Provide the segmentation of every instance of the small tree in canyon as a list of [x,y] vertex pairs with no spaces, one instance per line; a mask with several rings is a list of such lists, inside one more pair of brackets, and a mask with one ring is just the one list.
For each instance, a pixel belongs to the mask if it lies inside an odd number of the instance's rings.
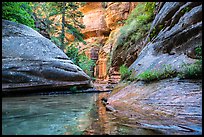
[[77,10],[81,5],[82,7],[83,3],[77,2],[33,2],[33,9],[35,10],[35,14],[36,14],[38,18],[42,18],[45,22],[47,25],[47,29],[49,33],[51,36],[51,40],[57,45],[64,51],[65,49],[65,45],[67,45],[69,41],[65,34],[68,33],[74,36],[74,41],[79,41],[84,43],[85,45],[85,41],[83,39],[83,34],[78,30],[86,27],[80,22],[80,20],[83,16],[83,14],[78,10]]
[[34,20],[32,16],[32,11],[31,6],[30,4],[32,3],[26,2],[2,2],[2,18],[8,20],[19,23],[26,25],[33,28],[34,29],[35,29],[34,24]]

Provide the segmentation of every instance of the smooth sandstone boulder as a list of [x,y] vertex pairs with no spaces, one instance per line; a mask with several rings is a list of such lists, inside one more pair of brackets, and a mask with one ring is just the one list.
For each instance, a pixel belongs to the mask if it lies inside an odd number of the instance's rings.
[[44,37],[36,31],[24,25],[5,20],[2,20],[2,89],[3,93],[11,91],[18,91],[46,89],[50,90],[55,89],[60,89],[65,88],[72,86],[81,86],[90,87],[91,85],[90,77],[80,68],[74,64],[66,55],[63,51],[62,51],[54,44],[48,39]]

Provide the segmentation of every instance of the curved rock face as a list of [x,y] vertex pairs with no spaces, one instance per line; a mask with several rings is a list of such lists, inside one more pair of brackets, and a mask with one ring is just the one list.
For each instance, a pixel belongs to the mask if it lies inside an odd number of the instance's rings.
[[11,22],[6,20],[2,20],[2,53],[2,89],[4,92],[11,91],[35,90],[42,89],[66,88],[72,85],[81,86],[90,86],[90,79],[88,75],[84,73],[82,69],[72,63],[68,58],[65,53],[61,51],[58,47],[51,42],[51,41],[44,37],[34,30],[24,25]]
[[[147,83],[142,81],[135,81],[128,85],[118,86],[112,93],[108,100],[109,104],[118,110],[118,116],[125,116],[129,118],[126,123],[134,124],[137,123],[139,127],[148,128],[160,131],[166,134],[202,134],[202,79],[181,79],[177,78],[169,78],[157,81]],[[160,9],[153,22],[149,35],[146,40],[153,34],[154,35],[141,51],[135,61],[131,65],[129,69],[133,70],[135,77],[147,70],[159,70],[164,68],[164,65],[170,65],[172,69],[176,70],[177,72],[182,71],[182,64],[185,63],[193,64],[196,60],[195,51],[196,47],[202,47],[202,4],[199,2],[166,2],[160,5]]]
[[153,30],[158,31],[158,32],[145,47],[141,52],[137,59],[135,61],[130,67],[130,69],[133,69],[137,75],[144,71],[148,69],[152,70],[153,69],[162,69],[164,64],[167,65],[171,65],[174,70],[180,71],[183,63],[195,63],[195,51],[196,47],[202,47],[202,4],[198,2],[186,2],[188,3],[180,2],[166,2],[162,7],[158,14],[156,16],[153,22],[150,31],[150,35]]

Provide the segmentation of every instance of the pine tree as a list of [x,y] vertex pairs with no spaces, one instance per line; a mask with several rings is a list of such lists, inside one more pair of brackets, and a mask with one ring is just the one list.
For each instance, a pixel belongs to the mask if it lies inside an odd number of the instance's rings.
[[[85,44],[86,44],[84,40],[83,39],[83,34],[78,30],[86,27],[78,20],[83,17],[82,13],[78,10],[77,10],[81,4],[82,3],[76,2],[41,2],[39,3],[34,3],[35,10],[37,6],[41,8],[40,9],[35,11],[37,13],[39,13],[39,16],[45,20],[48,25],[48,32],[49,32],[51,36],[51,40],[57,45],[64,51],[65,49],[65,45],[67,45],[69,41],[69,40],[66,36],[65,38],[65,33],[68,33],[74,36],[75,37],[75,41],[79,41],[84,43]],[[40,10],[42,14],[42,10],[43,12],[42,16],[41,14],[40,16]]]
[[8,20],[19,23],[26,25],[30,27],[35,28],[34,25],[35,27],[34,23],[34,19],[32,17],[32,10],[29,2],[2,2],[2,18]]

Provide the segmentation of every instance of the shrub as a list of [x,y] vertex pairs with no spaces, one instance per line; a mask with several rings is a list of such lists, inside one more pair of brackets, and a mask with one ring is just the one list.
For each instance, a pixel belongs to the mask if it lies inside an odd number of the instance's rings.
[[121,67],[120,65],[119,72],[121,75],[121,80],[127,79],[129,76],[130,78],[131,72],[128,68],[129,67],[127,67],[123,64]]
[[202,78],[202,50],[201,46],[197,46],[199,47],[196,47],[195,52],[198,59],[194,64],[192,64],[182,63],[184,64],[180,67],[182,67],[182,71],[179,73],[178,77],[183,78],[194,79],[198,79]]
[[85,73],[91,77],[93,77],[92,72],[93,74],[92,70],[94,69],[91,69],[95,66],[95,62],[91,59],[88,58],[85,54],[86,53],[83,53],[79,55],[79,59],[78,63],[80,68],[83,68],[81,69],[85,71],[83,72],[87,72]]
[[117,46],[127,45],[131,43],[131,42],[135,43],[134,42],[145,36],[150,28],[151,24],[152,19],[153,21],[154,12],[153,12],[155,8],[155,2],[148,2],[144,3],[139,3],[135,9],[132,12],[129,16],[125,23],[125,24],[120,30],[120,34],[118,39],[116,43]]
[[68,89],[72,92],[76,92],[77,90],[77,86],[72,86]]
[[194,64],[190,64],[184,63],[182,66],[182,70],[178,75],[179,78],[183,78],[196,79],[202,78],[202,60],[197,60]]
[[29,2],[2,2],[2,18],[8,20],[19,23],[26,25],[32,28],[35,28],[34,21],[34,20],[31,15],[32,14],[31,5],[30,7]]
[[199,59],[202,59],[202,50],[201,46],[197,46],[199,47],[196,47],[195,51],[196,55]]
[[137,77],[139,80],[148,81],[158,80],[160,75],[162,74],[157,70],[151,70],[153,71],[149,70],[147,70],[142,73]]
[[66,55],[71,59],[74,64],[79,65],[78,63],[79,61],[79,49],[77,47],[76,48],[74,44],[72,44],[66,47]]
[[191,9],[191,8],[187,6],[188,7],[186,7],[183,9],[182,9],[181,13],[186,13],[190,11]]
[[174,77],[178,74],[177,73],[176,71],[172,69],[170,65],[164,65],[164,69],[158,70],[147,70],[137,76],[138,81],[139,80],[148,81],[159,80],[164,79],[170,77]]
[[78,65],[85,73],[91,77],[92,77],[92,70],[95,65],[95,62],[91,59],[88,58],[85,54],[86,53],[83,53],[79,54],[79,49],[75,46],[77,46],[77,43],[74,43],[72,44],[68,46],[67,45],[66,54],[74,64]]

